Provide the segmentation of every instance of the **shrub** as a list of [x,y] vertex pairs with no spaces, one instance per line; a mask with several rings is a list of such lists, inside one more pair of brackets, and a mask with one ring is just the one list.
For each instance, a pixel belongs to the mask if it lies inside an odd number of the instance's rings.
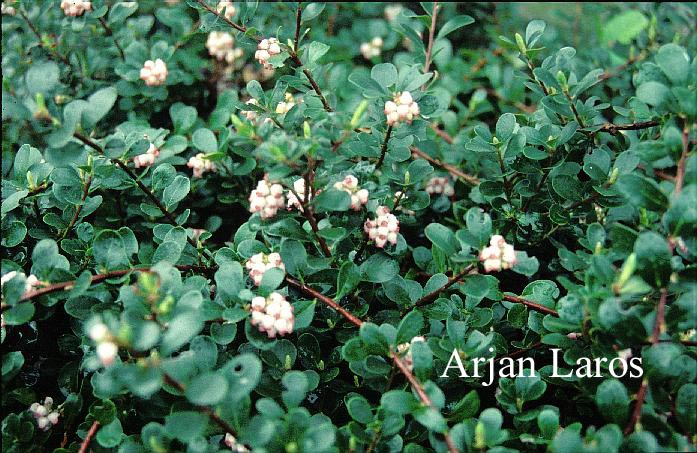
[[[693,7],[687,4],[579,5],[572,28],[563,6],[448,4],[405,5],[296,3],[40,1],[3,2],[2,364],[2,444],[5,451],[340,451],[648,451],[693,449],[697,430],[696,340],[697,160],[694,156],[697,70]],[[513,358],[527,358],[536,372],[503,371]],[[503,368],[475,376],[475,358]],[[546,21],[521,19],[542,14]]]

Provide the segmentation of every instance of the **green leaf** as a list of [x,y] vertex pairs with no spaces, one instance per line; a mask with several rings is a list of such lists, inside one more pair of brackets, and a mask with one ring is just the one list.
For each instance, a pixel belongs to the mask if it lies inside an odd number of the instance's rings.
[[90,127],[90,125],[94,125],[106,115],[111,110],[115,103],[117,98],[117,90],[113,87],[107,87],[94,92],[88,99],[88,104],[83,111],[83,119],[86,127]]
[[496,137],[499,141],[504,142],[510,138],[513,134],[517,124],[515,116],[511,113],[504,113],[498,120],[496,124]]
[[606,379],[597,388],[595,399],[597,405],[600,411],[607,420],[613,423],[624,424],[626,421],[629,409],[629,397],[626,388],[619,380],[613,379]]
[[603,37],[605,42],[609,43],[614,41],[618,41],[622,44],[628,44],[644,30],[649,23],[648,19],[642,13],[635,9],[627,9],[604,23],[603,32]]
[[218,144],[217,139],[215,135],[210,129],[204,128],[200,128],[193,133],[192,140],[193,145],[200,151],[204,153],[213,153],[218,151]]
[[449,228],[437,223],[430,223],[424,230],[426,236],[430,241],[444,252],[446,256],[451,256],[455,254],[460,250],[460,246],[453,232]]
[[470,16],[466,15],[459,15],[449,20],[442,26],[438,32],[436,40],[447,37],[447,35],[460,28],[474,23],[474,19]]
[[170,436],[183,442],[188,442],[202,435],[208,423],[208,419],[205,415],[198,412],[190,411],[177,411],[165,417],[165,422],[164,429]]
[[347,211],[351,205],[351,199],[348,193],[342,190],[329,189],[318,194],[312,201],[313,204],[318,212]]
[[129,260],[129,256],[127,256],[124,242],[121,236],[115,230],[102,230],[95,238],[93,245],[93,254],[97,263],[107,269],[120,269],[126,267],[130,264]]
[[197,118],[197,111],[195,107],[188,106],[180,102],[177,102],[170,107],[169,111],[175,131],[179,133],[185,133],[193,126]]
[[628,202],[636,207],[644,207],[650,210],[662,212],[668,207],[668,200],[656,182],[648,178],[634,174],[627,174],[619,177],[617,182],[617,186],[620,192],[624,195]]
[[59,81],[59,66],[54,62],[49,60],[45,60],[34,63],[30,65],[26,75],[26,82],[27,90],[31,93],[48,93],[54,88]]
[[296,407],[303,401],[308,390],[309,384],[307,376],[302,371],[290,371],[285,373],[282,379],[282,383],[285,388],[282,393],[282,398],[285,405],[289,408]]
[[376,65],[372,67],[371,72],[371,78],[377,82],[381,86],[385,88],[389,87],[397,83],[398,77],[398,73],[397,69],[393,64],[389,63],[382,63]]
[[308,59],[309,63],[313,64],[317,62],[321,57],[327,53],[330,48],[328,45],[318,41],[313,41],[308,48]]
[[409,414],[418,403],[412,394],[401,390],[392,390],[383,394],[381,398],[381,406],[387,411],[402,415]]
[[112,422],[104,426],[101,426],[97,432],[96,439],[100,446],[107,448],[113,448],[120,444],[124,435],[121,423],[117,417]]
[[171,184],[164,189],[162,200],[167,208],[169,208],[183,199],[187,196],[190,190],[190,181],[188,177],[181,175],[177,175],[174,179]]
[[637,97],[642,101],[652,106],[659,106],[666,102],[671,95],[669,88],[662,83],[655,81],[647,81],[638,86],[636,93]]
[[695,407],[697,407],[697,384],[693,383],[684,384],[678,391],[675,404],[676,412],[676,416],[679,422],[686,432],[693,433],[697,432],[697,411],[695,411]]
[[383,283],[389,281],[397,275],[399,271],[399,267],[398,263],[382,253],[378,253],[370,256],[366,261],[361,264],[360,268],[361,278],[362,280],[374,283]]
[[371,423],[373,419],[373,415],[371,407],[369,403],[363,396],[358,395],[349,399],[346,403],[346,407],[349,414],[353,419],[360,423],[365,424]]
[[397,345],[410,342],[412,338],[419,334],[424,325],[424,318],[420,311],[412,311],[403,318],[398,327],[396,340],[395,342]]
[[675,84],[683,84],[687,79],[689,74],[689,70],[690,63],[688,54],[683,47],[673,43],[669,43],[659,48],[655,58],[655,61],[668,78]]
[[161,348],[162,354],[166,356],[175,351],[188,342],[201,331],[203,327],[203,323],[198,313],[189,311],[186,311],[179,314],[170,321],[166,330],[162,337]]
[[194,404],[202,406],[210,406],[215,405],[221,401],[226,395],[228,388],[228,381],[219,372],[206,372],[194,378],[192,382],[187,386],[185,394],[188,400]]
[[352,261],[345,261],[340,268],[337,279],[337,290],[336,299],[339,300],[348,294],[359,284],[361,277],[359,269]]

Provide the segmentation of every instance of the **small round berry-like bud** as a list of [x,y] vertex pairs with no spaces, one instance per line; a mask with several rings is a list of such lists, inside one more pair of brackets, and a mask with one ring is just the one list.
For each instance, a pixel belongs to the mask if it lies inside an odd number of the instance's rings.
[[500,235],[492,235],[489,246],[484,248],[480,253],[479,259],[483,262],[485,272],[490,272],[503,270],[512,268],[516,264],[517,260],[515,251],[512,245],[506,243],[504,238]]
[[104,366],[108,366],[112,364],[117,356],[118,350],[118,346],[114,343],[110,341],[106,341],[98,344],[96,349],[97,355],[101,362]]
[[262,219],[267,219],[275,216],[277,212],[285,206],[285,200],[283,194],[283,187],[279,184],[272,184],[265,179],[258,182],[256,189],[252,191],[248,199],[250,206],[249,210],[253,213],[259,212]]
[[255,57],[264,68],[269,69],[273,69],[272,65],[267,62],[272,57],[281,53],[279,41],[275,38],[271,37],[272,38],[263,39],[258,43],[257,50],[255,53]]
[[384,110],[386,117],[387,125],[394,125],[400,122],[405,122],[410,124],[416,116],[418,116],[420,111],[418,105],[414,100],[410,92],[404,91],[395,95],[393,100],[386,102]]
[[378,248],[384,248],[387,243],[395,245],[397,242],[399,227],[399,221],[389,210],[386,206],[379,206],[376,210],[376,219],[372,220],[368,219],[364,224],[364,230],[368,235],[369,239],[373,240]]
[[254,325],[262,332],[266,333],[270,338],[274,338],[278,335],[282,336],[292,332],[294,323],[293,307],[287,301],[284,296],[277,292],[273,292],[266,298],[258,296],[253,299],[252,304],[252,316],[250,322]]
[[153,62],[152,60],[147,60],[140,71],[140,78],[144,81],[147,86],[159,86],[164,84],[168,74],[168,71],[166,65],[162,59],[157,59]]
[[187,166],[193,170],[193,177],[200,178],[204,172],[216,172],[217,170],[216,166],[212,161],[205,158],[205,154],[199,153],[189,159]]
[[75,0],[61,0],[60,6],[66,16],[75,17],[82,16],[84,12],[92,10],[92,6],[91,1]]

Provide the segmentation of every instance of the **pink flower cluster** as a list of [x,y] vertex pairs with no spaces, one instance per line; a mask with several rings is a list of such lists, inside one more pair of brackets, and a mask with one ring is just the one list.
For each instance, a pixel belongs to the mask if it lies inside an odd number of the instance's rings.
[[281,53],[280,45],[278,39],[274,37],[262,39],[258,44],[257,49],[255,53],[255,57],[264,68],[272,70],[273,66],[267,62],[271,57],[277,55]]
[[422,336],[413,337],[409,343],[402,343],[397,346],[397,353],[402,359],[409,370],[413,370],[413,358],[411,348],[412,345],[417,342],[424,342],[427,340]]
[[376,211],[376,220],[367,219],[364,225],[364,230],[368,235],[369,239],[373,240],[378,248],[384,248],[388,242],[394,245],[397,243],[397,234],[399,230],[399,221],[389,210],[386,206],[379,206]]
[[86,11],[92,11],[92,6],[91,1],[75,0],[61,0],[60,6],[63,10],[66,16],[76,17],[82,15]]
[[205,158],[205,154],[199,153],[189,159],[187,166],[193,170],[193,177],[200,178],[204,172],[216,172],[216,166],[212,161]]
[[226,433],[224,440],[225,445],[231,449],[233,453],[247,453],[251,451],[241,443],[238,442],[234,435],[230,433]]
[[351,209],[357,211],[361,209],[363,205],[367,204],[369,195],[368,190],[358,188],[358,179],[352,175],[346,175],[343,180],[335,183],[334,186],[335,189],[344,191],[348,193],[351,199]]
[[517,262],[515,250],[512,245],[506,243],[504,239],[501,235],[493,235],[490,240],[490,245],[484,248],[480,253],[479,258],[483,263],[485,272],[499,271],[512,268]]
[[29,411],[36,420],[38,428],[44,431],[49,430],[52,426],[58,424],[60,413],[52,410],[53,404],[53,399],[50,397],[46,397],[43,404],[36,402],[30,405]]
[[11,271],[3,275],[0,279],[0,287],[17,276],[20,275],[25,277],[25,288],[24,292],[26,293],[41,285],[41,283],[36,276],[32,274],[26,277],[24,273],[19,272],[15,271]]
[[432,177],[428,182],[426,188],[426,192],[432,195],[435,194],[442,194],[450,197],[454,195],[454,189],[448,177]]
[[385,102],[384,112],[387,119],[387,124],[391,126],[400,122],[404,122],[411,124],[412,120],[419,115],[420,112],[418,104],[414,101],[409,91],[405,91],[394,96],[394,100]]
[[250,208],[249,209],[251,213],[259,212],[262,219],[266,219],[274,217],[279,209],[285,208],[285,200],[283,194],[283,187],[279,184],[271,184],[265,179],[259,181],[255,190],[253,190],[249,197]]
[[[288,194],[287,207],[290,210],[293,206],[302,212],[302,205],[305,201],[305,195],[306,187],[304,178],[298,178],[293,184],[294,194],[292,191]],[[308,201],[312,200],[312,193],[308,193]],[[316,194],[320,193],[319,189]]]
[[274,338],[278,335],[281,336],[293,332],[294,321],[293,306],[279,293],[273,292],[266,298],[259,296],[253,298],[251,302],[251,324],[258,327],[261,332],[265,332],[269,338]]
[[234,17],[237,12],[237,8],[234,6],[234,2],[227,0],[221,0],[217,6],[217,13],[223,13],[226,18],[230,20]]
[[167,78],[168,72],[166,65],[163,60],[158,58],[153,62],[151,59],[146,61],[140,71],[140,78],[144,81],[147,86],[159,86],[163,84]]
[[118,345],[113,340],[113,338],[107,326],[103,322],[98,322],[89,327],[88,336],[97,344],[96,351],[97,355],[102,365],[107,366],[111,365],[114,361],[118,353]]
[[159,149],[155,147],[155,145],[151,143],[146,153],[135,156],[133,160],[135,168],[148,167],[154,164],[155,159],[159,156]]
[[275,252],[267,255],[263,253],[259,253],[254,255],[247,260],[245,266],[249,270],[249,274],[256,286],[260,286],[264,273],[271,268],[279,268],[285,271],[285,267],[282,261],[280,254]]

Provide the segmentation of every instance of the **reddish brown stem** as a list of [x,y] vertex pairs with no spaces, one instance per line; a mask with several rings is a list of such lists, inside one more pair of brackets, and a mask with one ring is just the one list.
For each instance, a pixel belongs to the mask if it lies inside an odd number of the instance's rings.
[[689,130],[686,123],[682,132],[682,144],[683,148],[682,151],[681,156],[677,165],[677,169],[675,187],[673,194],[675,196],[679,195],[683,187],[686,169],[687,160],[689,152]]
[[[113,32],[103,17],[99,17],[99,21],[102,26],[104,29],[107,36],[113,36]],[[122,48],[115,37],[113,39],[114,43],[118,50],[121,58],[124,62],[125,60],[125,54]]]
[[536,311],[554,316],[559,317],[558,312],[545,306],[538,303],[527,300],[516,296],[504,294],[504,299],[510,302],[519,303],[524,305]]
[[428,154],[413,145],[410,149],[413,155],[423,159],[434,165],[447,171],[452,176],[457,179],[458,178],[472,185],[478,185],[480,181],[477,177],[468,174],[462,171],[453,165],[445,163],[428,155]]
[[298,7],[296,13],[296,26],[294,44],[294,51],[297,55],[299,48],[300,33],[301,29],[302,17],[302,9],[301,2],[298,2]]
[[70,222],[67,227],[61,235],[59,239],[59,243],[63,238],[64,239],[74,226],[78,219],[82,209],[84,205],[90,189],[92,181],[92,175],[90,175],[85,183],[80,203],[77,207],[75,212]]
[[381,154],[377,162],[376,163],[376,169],[379,169],[382,165],[386,156],[388,145],[389,140],[391,136],[393,130],[393,126],[391,124],[387,129],[383,143],[381,147]]
[[206,3],[204,0],[197,0],[198,3],[205,9],[212,14],[216,15],[220,19],[224,21],[225,23],[238,31],[242,33],[247,33],[247,28],[241,25],[235,23],[230,20],[223,15],[220,14]]
[[622,124],[618,125],[610,123],[603,124],[601,128],[597,131],[602,132],[606,132],[616,136],[619,131],[628,130],[639,130],[648,128],[660,125],[660,122],[657,120],[649,120],[651,121],[646,121],[627,124]]
[[[436,25],[437,17],[438,5],[437,1],[433,3],[433,7],[431,17],[431,25],[429,31],[429,35],[426,53],[424,69],[424,73],[428,73],[430,68],[432,57],[432,51],[434,42]],[[422,86],[422,91],[425,86],[426,85]]]
[[314,298],[340,313],[343,317],[356,326],[360,328],[363,323],[364,322],[342,307],[331,298],[313,289],[307,285],[299,281],[289,277],[286,277],[286,282],[290,285],[301,291],[307,295]]
[[447,132],[443,130],[438,128],[435,124],[431,124],[431,129],[448,144],[453,144],[454,142],[454,138],[447,133]]
[[468,275],[472,273],[472,271],[476,269],[475,265],[469,265],[463,269],[460,273],[453,276],[449,278],[447,283],[441,287],[435,290],[419,299],[415,302],[415,306],[422,306],[432,302],[436,300],[438,296],[449,288],[463,279]]
[[81,444],[79,448],[78,453],[86,453],[92,440],[96,434],[100,426],[100,421],[94,421],[89,429],[85,438]]

